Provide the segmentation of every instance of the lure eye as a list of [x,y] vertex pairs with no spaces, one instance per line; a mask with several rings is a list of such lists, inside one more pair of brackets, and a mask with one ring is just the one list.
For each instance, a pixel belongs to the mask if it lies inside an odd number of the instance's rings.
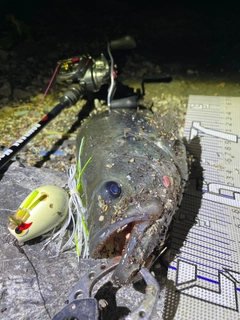
[[19,235],[23,233],[23,230],[20,230],[18,226],[15,230],[15,232],[18,236]]
[[120,196],[121,192],[121,187],[117,184],[119,183],[112,181],[110,181],[106,183],[106,191],[110,196],[111,197],[114,199],[118,198]]

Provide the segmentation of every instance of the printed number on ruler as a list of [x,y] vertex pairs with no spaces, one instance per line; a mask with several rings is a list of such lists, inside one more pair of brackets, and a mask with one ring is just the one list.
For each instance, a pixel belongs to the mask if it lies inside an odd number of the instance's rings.
[[[234,186],[234,174],[233,169],[237,173],[239,169],[237,168],[231,168],[230,166],[234,160],[235,157],[232,151],[232,144],[238,144],[238,134],[231,133],[232,121],[232,111],[226,111],[225,121],[225,131],[220,131],[209,128],[205,126],[199,121],[193,121],[190,131],[189,137],[189,141],[190,141],[201,133],[201,135],[207,135],[218,138],[222,139],[224,143],[223,155],[223,165],[225,168],[225,176],[226,184],[221,183],[217,183],[205,182],[205,187],[203,191],[205,192],[204,197],[206,199],[214,201],[219,201],[224,204],[236,207],[240,207],[240,188]],[[227,102],[229,107],[231,104],[231,102]],[[216,196],[219,196],[218,200],[216,200]]]

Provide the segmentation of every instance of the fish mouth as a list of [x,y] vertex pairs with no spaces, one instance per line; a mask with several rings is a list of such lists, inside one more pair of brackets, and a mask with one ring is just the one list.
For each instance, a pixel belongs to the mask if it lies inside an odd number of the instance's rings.
[[94,258],[111,258],[117,256],[121,256],[120,262],[114,271],[112,278],[113,282],[118,285],[126,284],[130,282],[150,255],[154,249],[159,244],[156,234],[157,228],[153,228],[157,221],[164,220],[163,213],[164,213],[163,204],[158,198],[153,200],[149,201],[144,206],[129,208],[125,214],[125,218],[107,226],[103,229],[98,231],[93,237],[90,237],[90,251]]

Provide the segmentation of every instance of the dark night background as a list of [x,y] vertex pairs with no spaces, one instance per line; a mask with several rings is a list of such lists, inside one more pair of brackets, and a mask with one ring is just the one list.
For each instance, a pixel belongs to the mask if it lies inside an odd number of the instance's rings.
[[[1,5],[0,18],[0,49],[7,52],[8,57],[2,68],[2,74],[0,80],[0,87],[4,85],[6,78],[11,89],[6,99],[2,101],[2,105],[6,105],[6,101],[21,99],[22,95],[16,95],[14,90],[24,90],[24,96],[33,95],[43,91],[45,79],[49,80],[59,60],[90,53],[95,59],[102,53],[106,54],[106,43],[128,34],[135,38],[137,46],[134,50],[114,50],[114,60],[118,67],[118,80],[124,81],[134,77],[141,81],[143,77],[151,79],[158,75],[149,65],[159,66],[161,77],[178,79],[186,84],[177,91],[175,87],[171,90],[169,85],[169,93],[175,95],[204,94],[213,95],[217,91],[219,95],[240,95],[238,88],[240,67],[239,57],[240,53],[240,1],[231,1],[222,3],[215,1],[176,1],[150,0],[143,2],[132,0],[77,1],[69,0],[18,1],[8,0],[0,0]],[[197,80],[201,90],[195,91],[190,89],[197,85],[190,82]],[[215,83],[210,90],[209,85],[214,79]],[[34,87],[35,92],[29,90],[29,86]],[[220,90],[219,83],[223,86],[225,90]],[[38,81],[38,86],[34,86],[34,82]],[[156,91],[160,93],[160,89],[156,87]]]
[[[52,46],[59,40],[60,42],[69,41],[75,42],[78,49],[80,44],[84,43],[88,46],[96,42],[106,43],[106,39],[116,38],[127,33],[133,35],[138,43],[138,51],[150,58],[160,60],[164,63],[170,61],[183,61],[187,59],[196,59],[200,65],[208,60],[216,64],[220,61],[228,64],[233,56],[237,57],[240,50],[239,36],[240,32],[239,14],[240,10],[240,1],[219,2],[215,1],[192,1],[188,0],[182,1],[147,1],[143,2],[131,0],[116,1],[112,0],[98,1],[94,0],[86,1],[60,0],[26,1],[1,0],[1,16],[0,25],[1,39],[9,30],[9,21],[7,21],[7,14],[11,14],[29,28],[31,40],[36,42],[52,38]],[[19,40],[12,45],[17,47],[21,41],[25,41],[24,36]]]

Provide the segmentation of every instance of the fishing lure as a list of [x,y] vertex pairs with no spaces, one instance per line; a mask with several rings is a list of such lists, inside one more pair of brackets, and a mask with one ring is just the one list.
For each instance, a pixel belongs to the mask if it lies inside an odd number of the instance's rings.
[[56,227],[60,224],[65,220],[68,213],[68,206],[69,198],[67,192],[62,188],[57,186],[47,185],[38,188],[31,192],[27,197],[20,205],[15,214],[8,217],[9,222],[8,227],[9,231],[21,242],[25,242],[42,235],[48,232]]
[[[44,244],[44,248],[51,242],[56,241],[56,255],[75,244],[76,250],[78,257],[82,254],[83,258],[89,256],[88,241],[89,234],[85,219],[85,215],[86,209],[81,197],[82,187],[82,175],[85,169],[91,160],[90,157],[82,168],[80,155],[81,155],[84,139],[83,137],[80,147],[78,161],[77,165],[72,165],[67,173],[69,177],[67,187],[63,188],[51,185],[47,185],[39,187],[30,193],[20,205],[15,214],[8,217],[8,228],[11,234],[20,242],[25,242],[41,236],[46,237],[50,236]],[[68,241],[64,242],[66,233],[69,233]]]

